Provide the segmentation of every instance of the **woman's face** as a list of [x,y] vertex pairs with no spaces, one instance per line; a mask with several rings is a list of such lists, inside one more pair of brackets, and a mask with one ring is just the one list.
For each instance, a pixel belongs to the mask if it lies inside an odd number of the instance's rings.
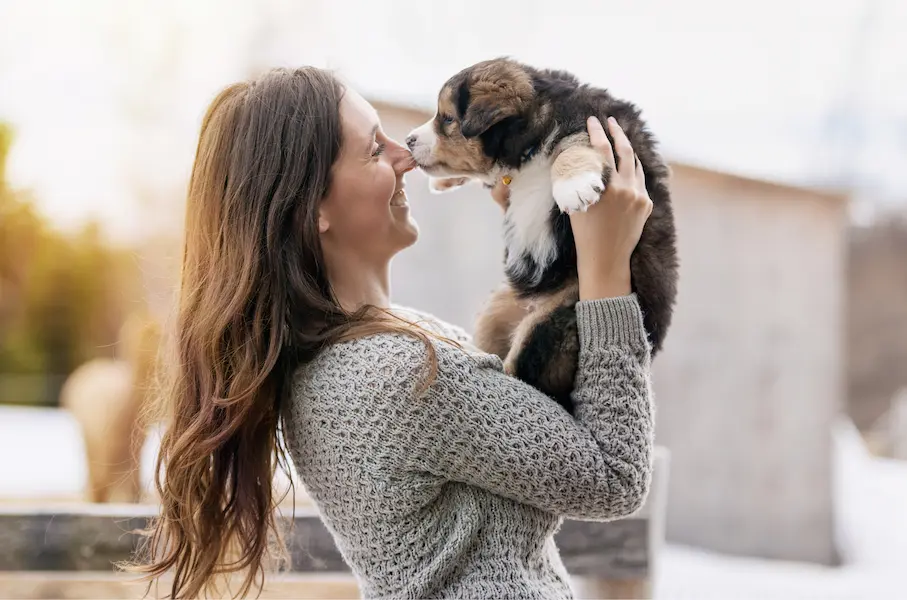
[[342,142],[340,156],[334,164],[330,189],[320,207],[319,228],[325,250],[367,262],[388,261],[399,251],[413,244],[418,236],[418,228],[411,216],[404,188],[403,175],[416,166],[409,150],[387,137],[383,132],[375,109],[355,91],[347,89],[340,104],[340,113],[342,128]]

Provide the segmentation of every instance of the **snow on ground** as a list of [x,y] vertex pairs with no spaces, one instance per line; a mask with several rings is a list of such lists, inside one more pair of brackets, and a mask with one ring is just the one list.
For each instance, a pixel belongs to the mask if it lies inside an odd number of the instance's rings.
[[78,494],[86,480],[87,474],[83,456],[84,449],[77,425],[65,412],[56,410],[6,406],[0,406],[0,501],[5,498],[40,497],[68,497]]
[[[851,423],[843,422],[836,431],[835,465],[841,548],[845,564],[840,568],[727,556],[671,544],[667,545],[658,559],[654,594],[660,599],[783,600],[879,600],[907,598],[907,463],[877,458],[870,456]],[[0,406],[0,499],[39,497],[52,499],[78,497],[86,476],[81,443],[75,423],[63,411]],[[153,435],[143,451],[143,477],[148,481],[154,449]]]
[[[80,499],[87,477],[87,470],[84,458],[84,445],[76,422],[63,410],[0,405],[0,501],[34,498],[40,498],[52,501]],[[143,480],[149,485],[155,449],[156,438],[153,432],[143,449],[141,470]]]
[[807,564],[725,556],[669,544],[659,557],[655,588],[656,599],[781,600],[868,600],[907,599],[907,463],[871,457],[851,422],[840,423],[835,432],[835,469],[839,524],[838,533],[844,565],[836,568]]

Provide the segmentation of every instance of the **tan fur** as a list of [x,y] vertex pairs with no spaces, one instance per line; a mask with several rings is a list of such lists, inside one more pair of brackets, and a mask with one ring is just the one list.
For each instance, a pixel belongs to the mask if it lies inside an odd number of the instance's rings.
[[[435,128],[439,134],[431,156],[435,162],[459,173],[470,174],[488,172],[493,162],[484,154],[480,140],[476,137],[477,133],[493,123],[521,111],[526,103],[530,102],[534,94],[531,79],[525,71],[514,66],[489,63],[475,68],[469,74],[470,104],[461,121],[454,102],[455,92],[448,84],[439,92]],[[471,127],[475,129],[477,123],[482,125],[470,135],[463,132]],[[453,118],[452,122],[444,124],[445,116]]]
[[[469,139],[460,134],[460,123],[456,120],[446,125],[442,122],[444,115],[456,117],[456,109],[453,103],[453,90],[446,86],[439,95],[437,114],[435,126],[438,132],[438,137],[432,155],[434,160],[454,171],[465,173],[478,173],[487,171],[491,163],[490,159],[483,154],[480,140],[473,138]],[[458,186],[449,186],[436,191],[443,191]]]
[[558,153],[552,165],[552,179],[569,179],[586,172],[601,173],[604,167],[604,163],[600,154],[590,146],[589,137],[586,133],[570,135],[558,143]]
[[511,375],[515,374],[517,358],[537,325],[546,320],[553,311],[563,306],[575,304],[578,294],[578,282],[574,281],[564,287],[548,295],[533,300],[527,315],[516,325],[511,337],[511,346],[504,362],[504,371]]
[[469,174],[486,172],[488,170],[487,161],[481,151],[481,146],[477,139],[467,139],[460,137],[438,139],[432,156],[437,162],[456,172]]
[[471,105],[478,103],[495,104],[505,108],[509,111],[518,112],[526,101],[534,95],[532,81],[528,73],[523,69],[513,64],[493,62],[487,62],[478,65],[471,72]]
[[[466,138],[459,134],[460,124],[455,121],[445,126],[440,121],[435,126],[440,130],[445,127],[447,135],[439,135],[432,154],[434,160],[441,164],[445,165],[452,170],[464,173],[480,173],[485,172],[490,168],[491,160],[483,153],[481,143],[477,138]],[[439,115],[456,114],[448,112],[439,112]],[[439,110],[443,110],[443,103],[439,106]]]
[[439,115],[443,116],[444,115],[456,116],[457,112],[454,104],[453,97],[454,92],[448,85],[442,89],[439,95],[437,111]]
[[478,63],[471,71],[469,78],[470,101],[462,120],[461,128],[465,136],[473,136],[478,135],[494,124],[508,117],[521,114],[535,96],[532,81],[528,73],[520,67],[511,64],[492,62]]
[[511,337],[519,322],[528,315],[527,307],[517,299],[513,290],[508,284],[504,284],[494,291],[486,303],[478,318],[475,327],[474,341],[476,346],[486,352],[497,355],[503,360],[507,357],[511,344]]
[[[563,288],[543,298],[530,301],[518,299],[510,286],[506,284],[494,292],[480,315],[476,325],[475,341],[478,348],[503,358],[505,373],[516,375],[517,360],[535,327],[548,319],[552,312],[563,306],[573,306],[578,300],[578,283],[575,279]],[[546,390],[558,391],[571,389],[575,375],[579,350],[577,337],[568,335],[565,339],[565,346],[559,347],[544,367],[543,372],[537,374],[539,383]]]

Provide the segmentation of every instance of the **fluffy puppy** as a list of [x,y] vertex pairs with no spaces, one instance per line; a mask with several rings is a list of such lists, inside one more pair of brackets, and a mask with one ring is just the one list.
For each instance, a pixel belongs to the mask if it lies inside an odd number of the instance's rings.
[[506,371],[542,390],[572,412],[571,396],[579,348],[574,306],[578,300],[576,255],[569,214],[597,202],[609,181],[611,170],[590,144],[585,121],[594,114],[603,124],[609,116],[615,117],[629,139],[644,169],[647,189],[654,206],[631,260],[631,282],[643,310],[644,323],[654,355],[661,349],[672,317],[678,279],[674,221],[668,184],[669,170],[635,105],[612,96],[607,90],[583,84],[566,71],[537,69],[505,57],[474,64],[450,77],[439,92],[436,116],[411,132],[406,141],[418,165],[432,178],[432,189],[439,192],[455,188],[473,179],[490,186],[503,177],[509,182],[510,194],[504,217],[505,264],[506,284],[493,293],[476,323],[476,345],[503,358]]

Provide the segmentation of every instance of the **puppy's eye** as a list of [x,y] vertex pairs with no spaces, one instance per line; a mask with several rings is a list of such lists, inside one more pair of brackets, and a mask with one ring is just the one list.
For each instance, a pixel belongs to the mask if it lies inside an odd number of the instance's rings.
[[444,126],[451,124],[454,120],[453,116],[447,115],[442,115],[442,122]]

